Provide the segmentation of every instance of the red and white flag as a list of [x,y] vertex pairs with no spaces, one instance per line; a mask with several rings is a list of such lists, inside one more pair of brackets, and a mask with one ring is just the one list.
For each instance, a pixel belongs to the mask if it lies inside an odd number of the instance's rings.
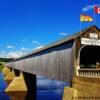
[[96,13],[100,14],[100,7],[94,6],[95,13]]

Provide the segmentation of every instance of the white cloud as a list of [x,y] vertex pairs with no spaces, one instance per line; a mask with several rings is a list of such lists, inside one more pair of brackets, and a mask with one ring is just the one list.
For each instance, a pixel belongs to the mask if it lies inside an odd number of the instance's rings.
[[22,56],[28,54],[28,52],[22,51],[12,51],[14,52],[9,52],[7,55],[8,58],[17,58]]
[[[27,48],[23,47],[21,48],[19,49],[21,50],[12,51],[8,52],[4,51],[0,51],[0,58],[17,58],[25,55],[29,53],[30,51],[31,53],[31,50]],[[38,46],[34,49],[39,49],[45,46],[41,45],[39,46]]]
[[7,44],[6,48],[12,49],[16,47],[12,45],[8,45]]
[[90,5],[86,6],[81,10],[84,12],[94,9],[94,7],[95,5],[100,6],[100,4],[96,4],[94,5]]
[[59,33],[59,35],[64,36],[68,35],[68,34],[64,32],[60,32],[62,33]]
[[34,49],[39,49],[45,46],[42,45],[37,47]]
[[41,45],[41,43],[37,41],[33,40],[32,43],[37,45]]
[[23,47],[20,49],[23,51],[29,51],[30,49]]
[[[0,51],[0,58],[17,58],[25,55],[29,53],[30,51],[30,49],[23,47],[19,50],[7,52],[5,51]],[[39,49],[45,46],[42,45],[37,47],[34,49]]]
[[0,51],[0,57],[3,58],[16,58],[20,57],[29,53],[29,52],[25,50],[23,51],[24,50],[20,50],[18,51],[14,51],[8,52],[4,51]]

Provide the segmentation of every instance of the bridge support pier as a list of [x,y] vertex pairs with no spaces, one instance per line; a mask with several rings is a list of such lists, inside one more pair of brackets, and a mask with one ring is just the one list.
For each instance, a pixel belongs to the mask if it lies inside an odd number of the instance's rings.
[[[15,77],[5,90],[5,91],[11,98],[12,99],[18,98],[18,100],[21,93],[23,95],[20,97],[25,98],[22,100],[26,99],[24,100],[30,99],[31,100],[31,98],[34,98],[32,100],[35,100],[36,94],[36,76],[35,75],[24,72],[18,71],[19,70],[14,70],[13,74],[14,73],[15,73]],[[17,93],[17,95],[15,94],[13,93]]]
[[10,71],[8,67],[4,67],[2,71],[3,75],[6,76]]
[[63,99],[61,100],[76,100],[75,97],[77,97],[77,91],[78,93],[77,89],[72,88],[68,87],[66,87],[64,88]]
[[[19,72],[15,70],[14,69],[15,77],[12,81],[8,86],[5,91],[7,92],[16,91],[27,91],[26,83],[25,82],[22,72],[19,71]],[[19,75],[19,76],[18,77],[18,75]]]
[[7,72],[9,73],[4,77],[4,79],[9,85],[11,82],[15,77],[15,74],[13,69],[12,71]]
[[[13,75],[15,72],[15,77],[8,86],[5,90],[5,91],[8,95],[13,96],[14,94],[12,93],[17,92],[23,92],[28,94],[26,94],[26,98],[27,98],[31,96],[34,96],[35,98],[36,86],[36,76],[35,75],[24,72],[18,71],[19,70],[14,70]],[[8,75],[9,76],[11,76],[11,72],[12,73],[11,71]]]

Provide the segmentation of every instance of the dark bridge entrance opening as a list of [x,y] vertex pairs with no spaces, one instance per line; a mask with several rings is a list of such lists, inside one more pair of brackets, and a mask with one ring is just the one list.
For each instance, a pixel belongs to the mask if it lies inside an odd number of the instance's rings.
[[98,46],[84,46],[80,52],[80,68],[95,68],[100,66],[100,47]]

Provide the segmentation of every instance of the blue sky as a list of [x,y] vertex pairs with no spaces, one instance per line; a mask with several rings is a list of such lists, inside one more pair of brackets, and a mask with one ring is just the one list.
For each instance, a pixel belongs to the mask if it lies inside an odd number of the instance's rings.
[[[0,3],[0,57],[17,57],[27,53],[28,52],[30,52],[35,49],[51,43],[62,38],[66,36],[66,37],[73,34],[74,33],[80,31],[80,14],[85,14],[93,16],[93,8],[91,9],[87,9],[86,11],[82,11],[83,8],[86,8],[92,5],[96,4],[100,4],[100,1],[98,0],[88,0],[43,0],[1,0]],[[98,15],[96,15],[96,24],[100,29],[100,22],[99,24],[100,18],[100,14]],[[82,29],[90,25],[93,25],[93,22],[89,23],[82,23]]]

